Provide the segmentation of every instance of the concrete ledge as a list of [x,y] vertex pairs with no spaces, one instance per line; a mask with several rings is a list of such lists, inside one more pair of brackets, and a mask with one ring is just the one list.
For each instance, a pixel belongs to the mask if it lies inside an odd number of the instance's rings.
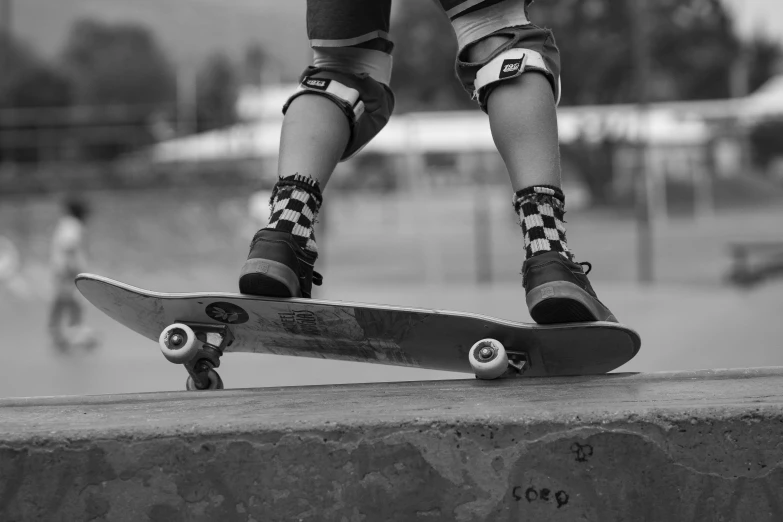
[[149,520],[543,520],[730,520],[783,521],[783,368],[506,381],[489,383],[476,380],[201,392],[0,400],[0,520]]

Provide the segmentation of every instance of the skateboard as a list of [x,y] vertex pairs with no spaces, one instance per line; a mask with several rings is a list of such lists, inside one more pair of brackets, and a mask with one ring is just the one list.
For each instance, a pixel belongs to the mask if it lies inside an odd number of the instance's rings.
[[86,299],[113,319],[145,337],[157,342],[161,352],[170,362],[183,365],[187,371],[186,390],[222,389],[223,383],[216,370],[224,353],[245,352],[342,360],[470,373],[481,379],[604,374],[619,367],[634,357],[640,349],[641,339],[635,331],[618,323],[602,322],[540,325],[508,321],[471,313],[296,298],[270,298],[231,293],[159,293],[138,288],[97,275],[81,274],[76,278],[76,286]]

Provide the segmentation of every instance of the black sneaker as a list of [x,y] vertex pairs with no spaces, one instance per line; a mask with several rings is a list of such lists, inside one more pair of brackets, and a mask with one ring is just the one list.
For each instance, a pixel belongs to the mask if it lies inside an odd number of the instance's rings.
[[[522,267],[523,285],[526,291],[526,299],[531,317],[539,324],[550,324],[572,322],[603,321],[618,322],[609,309],[599,301],[587,277],[592,265],[587,262],[577,263],[569,261],[557,252],[549,252],[528,258]],[[587,273],[582,267],[587,266]]]
[[273,297],[311,297],[312,284],[322,285],[322,276],[312,270],[316,257],[302,249],[291,233],[272,229],[261,229],[255,235],[251,243],[249,256],[242,268],[239,280],[239,289],[241,293]]

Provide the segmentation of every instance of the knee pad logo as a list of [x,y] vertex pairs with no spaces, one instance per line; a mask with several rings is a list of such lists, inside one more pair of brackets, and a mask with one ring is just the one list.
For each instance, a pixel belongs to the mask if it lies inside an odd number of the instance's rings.
[[517,75],[520,73],[522,65],[524,59],[524,55],[522,58],[506,60],[503,61],[500,72],[498,78],[501,79],[509,78]]
[[316,90],[325,91],[327,90],[331,81],[330,79],[323,79],[307,77],[303,79],[302,84],[307,88]]

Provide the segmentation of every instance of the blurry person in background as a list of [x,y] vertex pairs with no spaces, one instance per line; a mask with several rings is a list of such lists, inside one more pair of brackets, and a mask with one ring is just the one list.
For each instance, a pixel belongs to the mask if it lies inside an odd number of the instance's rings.
[[[451,21],[458,44],[455,73],[464,88],[488,116],[494,141],[507,168],[512,190],[509,198],[521,224],[526,257],[521,271],[530,316],[539,323],[616,320],[610,310],[599,301],[587,278],[590,263],[578,262],[566,243],[565,196],[562,190],[556,108],[561,93],[559,52],[552,31],[531,24],[527,9],[532,0],[439,0],[440,8]],[[298,90],[286,101],[278,164],[278,181],[273,190],[269,223],[255,234],[251,242],[249,255],[240,272],[239,287],[242,293],[284,297],[311,297],[312,284],[320,285],[323,279],[313,268],[319,254],[313,229],[323,200],[322,192],[338,163],[356,155],[389,121],[395,104],[390,86],[393,44],[389,35],[391,0],[307,0],[307,32],[314,52],[312,65],[304,70]]]
[[20,273],[21,264],[19,252],[16,246],[9,238],[0,235],[0,289],[6,288],[10,290],[13,294],[24,297],[28,294],[28,290]]
[[83,314],[82,305],[78,300],[77,291],[74,282],[76,276],[86,268],[85,226],[89,215],[89,209],[85,201],[77,197],[69,197],[64,201],[63,213],[56,226],[51,243],[51,266],[54,278],[54,295],[49,314],[49,331],[54,347],[63,352],[75,345],[84,344],[85,339],[91,336],[89,331],[83,324]]

